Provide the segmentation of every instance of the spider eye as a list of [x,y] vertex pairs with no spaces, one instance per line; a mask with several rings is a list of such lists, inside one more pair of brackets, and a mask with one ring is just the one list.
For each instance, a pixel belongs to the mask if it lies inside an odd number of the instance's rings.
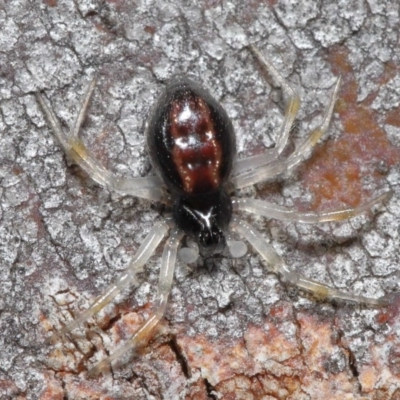
[[214,225],[210,227],[204,227],[206,228],[202,230],[199,235],[199,243],[202,247],[209,248],[216,247],[221,243],[223,243],[224,236],[222,231],[215,225]]

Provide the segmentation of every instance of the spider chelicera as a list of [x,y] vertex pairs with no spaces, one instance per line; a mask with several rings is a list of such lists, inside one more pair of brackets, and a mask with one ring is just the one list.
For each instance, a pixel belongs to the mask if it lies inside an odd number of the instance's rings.
[[340,77],[336,82],[321,124],[288,157],[283,155],[291,129],[300,105],[300,98],[276,69],[253,45],[249,47],[262,65],[279,84],[288,98],[284,121],[274,148],[261,155],[235,160],[235,137],[232,124],[225,110],[208,92],[192,81],[182,76],[177,76],[170,81],[159,100],[149,120],[146,133],[150,157],[157,175],[140,178],[118,177],[106,169],[92,156],[79,137],[79,132],[87,112],[91,96],[95,86],[95,79],[91,82],[84,97],[74,125],[70,133],[65,135],[58,119],[42,94],[38,93],[37,98],[54,132],[69,157],[84,169],[94,181],[122,195],[129,195],[167,204],[173,216],[155,224],[141,245],[124,273],[97,298],[86,311],[52,336],[53,340],[73,330],[109,304],[119,292],[129,285],[137,282],[137,276],[163,239],[168,236],[162,255],[157,296],[149,318],[131,338],[113,354],[96,365],[89,373],[95,375],[104,371],[113,360],[147,342],[158,323],[164,316],[172,284],[177,255],[183,237],[189,237],[188,246],[180,249],[180,258],[185,262],[194,262],[197,258],[199,251],[206,254],[216,252],[227,247],[234,258],[246,254],[246,244],[233,238],[239,236],[247,240],[272,270],[289,283],[326,299],[338,299],[382,307],[387,304],[385,297],[374,299],[346,293],[304,277],[288,269],[284,261],[263,238],[262,234],[238,216],[237,212],[244,211],[270,218],[303,223],[314,223],[343,220],[360,214],[388,198],[392,192],[385,192],[362,206],[326,212],[300,212],[262,200],[230,197],[234,190],[256,184],[290,171],[309,155],[310,151],[327,129],[332,115],[340,84]]

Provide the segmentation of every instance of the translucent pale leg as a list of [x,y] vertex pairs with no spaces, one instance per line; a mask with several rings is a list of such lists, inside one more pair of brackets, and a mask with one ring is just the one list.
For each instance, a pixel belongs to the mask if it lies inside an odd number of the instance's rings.
[[330,299],[337,299],[365,304],[370,306],[379,307],[387,306],[388,302],[387,299],[383,298],[374,299],[350,294],[343,292],[302,276],[289,270],[282,259],[275,251],[272,246],[266,243],[262,237],[261,233],[251,226],[235,217],[232,219],[232,229],[241,235],[246,239],[268,264],[272,270],[286,281],[321,298]]
[[281,154],[287,143],[290,131],[299,109],[300,105],[300,98],[296,92],[290,87],[282,75],[278,71],[260,52],[255,46],[251,45],[250,48],[262,65],[274,79],[278,82],[287,98],[287,102],[284,121],[280,132],[277,138],[275,148],[266,150],[265,153],[247,158],[242,159],[237,161],[234,168],[234,173],[235,175],[243,172],[251,168],[256,168],[266,164],[277,158]]
[[302,212],[294,210],[262,200],[245,198],[241,199],[233,199],[233,207],[234,211],[245,211],[269,218],[277,219],[280,220],[314,224],[315,223],[334,221],[339,221],[359,215],[369,210],[375,205],[385,201],[390,198],[392,192],[388,191],[372,199],[366,203],[357,207],[325,212],[314,212],[310,211]]
[[96,83],[94,78],[90,84],[81,103],[81,107],[73,127],[69,135],[65,134],[57,117],[41,93],[36,94],[37,99],[53,130],[68,156],[86,172],[93,180],[102,185],[123,195],[129,195],[143,198],[154,201],[162,201],[162,184],[158,177],[154,176],[139,178],[129,178],[117,177],[105,168],[99,162],[88,150],[79,137],[79,132],[85,118],[91,97]]
[[267,149],[261,154],[235,160],[233,166],[232,175],[235,176],[242,174],[246,171],[250,169],[258,168],[265,165],[269,164],[275,161],[279,156],[275,148]]
[[110,364],[115,360],[140,346],[145,344],[150,338],[155,327],[164,316],[168,300],[172,285],[176,261],[178,247],[183,235],[182,231],[176,229],[172,233],[165,246],[162,257],[160,274],[159,279],[157,297],[150,316],[137,332],[122,346],[109,357],[103,360],[87,373],[91,377],[105,371]]
[[337,96],[340,86],[340,76],[336,83],[330,98],[329,104],[323,118],[321,125],[312,131],[307,139],[286,159],[282,160],[278,158],[266,165],[260,167],[256,164],[247,166],[251,169],[238,174],[231,179],[236,188],[243,188],[266,180],[274,177],[284,172],[288,172],[302,161],[308,157],[310,152],[315,145],[328,128],[333,112]]
[[164,222],[160,222],[155,224],[155,225],[146,237],[124,273],[111,285],[107,288],[103,294],[96,298],[87,310],[74,320],[65,326],[58,332],[52,335],[48,340],[50,342],[55,342],[57,338],[64,335],[76,328],[97,313],[112,301],[116,296],[120,292],[129,285],[133,284],[138,285],[138,274],[142,272],[144,266],[148,260],[154,253],[161,240],[165,237],[168,231],[168,225]]

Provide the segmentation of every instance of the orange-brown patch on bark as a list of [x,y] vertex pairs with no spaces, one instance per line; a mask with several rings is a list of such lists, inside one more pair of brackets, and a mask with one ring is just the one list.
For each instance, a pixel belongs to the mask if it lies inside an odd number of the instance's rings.
[[[362,181],[369,173],[376,179],[382,178],[376,173],[376,164],[382,160],[389,167],[400,162],[400,150],[391,144],[379,123],[377,113],[369,107],[369,101],[357,102],[359,86],[354,76],[352,67],[349,61],[347,49],[339,46],[333,46],[329,52],[328,59],[332,66],[333,73],[342,77],[343,82],[335,110],[338,114],[343,127],[343,132],[339,139],[333,142],[331,141],[317,148],[313,155],[305,165],[304,184],[313,195],[312,209],[319,209],[334,208],[342,202],[346,206],[357,206],[372,195],[363,189]],[[399,109],[396,114],[391,112],[386,118],[395,126],[400,126]],[[382,82],[386,82],[393,68],[389,65],[385,68],[384,77]]]

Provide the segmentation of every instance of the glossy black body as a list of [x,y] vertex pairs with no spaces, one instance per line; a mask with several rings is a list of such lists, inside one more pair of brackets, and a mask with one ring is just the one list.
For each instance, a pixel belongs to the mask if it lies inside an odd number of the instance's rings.
[[223,242],[223,234],[229,223],[232,211],[231,201],[224,188],[230,175],[236,148],[235,137],[232,124],[224,109],[208,92],[186,77],[178,76],[171,80],[158,102],[148,123],[147,132],[148,145],[153,165],[171,193],[173,204],[173,216],[177,225],[196,240],[203,247],[215,247]]

